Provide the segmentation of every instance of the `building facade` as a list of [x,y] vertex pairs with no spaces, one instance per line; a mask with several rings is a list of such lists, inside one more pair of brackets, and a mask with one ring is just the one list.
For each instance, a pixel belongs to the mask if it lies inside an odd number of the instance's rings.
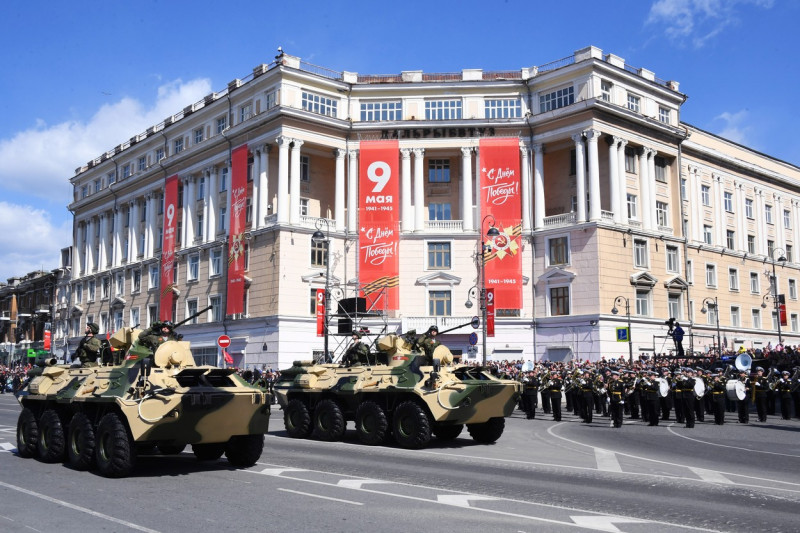
[[[669,350],[665,321],[672,316],[685,325],[695,350],[705,351],[720,339],[723,345],[761,346],[778,341],[775,294],[785,295],[789,315],[780,335],[792,345],[798,340],[797,295],[798,259],[792,250],[800,218],[800,169],[690,126],[681,120],[682,95],[677,82],[661,80],[648,70],[627,65],[623,59],[590,46],[549,64],[501,72],[467,69],[457,73],[402,72],[396,75],[367,75],[327,70],[284,53],[187,108],[75,170],[72,209],[75,218],[64,336],[74,346],[89,320],[109,332],[128,325],[147,326],[158,318],[165,179],[176,174],[179,179],[174,321],[191,320],[181,328],[200,362],[221,362],[215,339],[229,334],[234,365],[284,367],[319,353],[324,342],[316,333],[316,291],[328,283],[346,295],[357,291],[359,143],[367,140],[398,139],[400,155],[400,306],[387,314],[388,328],[405,330],[466,323],[480,305],[478,263],[486,222],[480,211],[481,138],[518,138],[520,157],[523,303],[521,309],[497,309],[496,334],[488,340],[486,359],[594,359]],[[232,150],[245,144],[249,148],[244,313],[225,316]],[[448,333],[446,343],[466,360],[479,360],[485,355],[469,345],[467,328]],[[631,322],[631,344],[618,342],[618,330]],[[310,239],[318,228],[330,236],[327,244]]]

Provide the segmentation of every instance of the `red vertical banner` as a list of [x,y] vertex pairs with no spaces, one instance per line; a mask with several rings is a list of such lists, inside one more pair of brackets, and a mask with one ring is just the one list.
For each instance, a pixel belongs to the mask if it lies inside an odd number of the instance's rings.
[[364,141],[360,142],[359,180],[359,276],[367,302],[368,308],[374,307],[379,309],[396,310],[399,306],[399,219],[400,215],[399,196],[400,185],[399,164],[399,141]]
[[494,337],[495,333],[495,290],[491,288],[487,288],[486,291],[486,302],[485,302],[487,314],[485,328],[486,326],[486,333],[488,337]]
[[47,351],[51,351],[51,331],[49,330],[45,330],[44,332],[43,345],[43,349]]
[[324,289],[316,289],[316,306],[317,328],[317,336],[324,336],[325,328],[325,293]]
[[[483,218],[480,229],[483,241],[489,246],[484,254],[484,277],[486,286],[494,288],[497,308],[506,309],[520,309],[522,305],[521,219],[520,172],[520,155],[519,140],[515,138],[496,138],[494,139],[481,139],[479,144],[481,166],[480,173],[480,205]],[[490,238],[485,235],[493,222],[500,235]]]
[[231,186],[229,194],[230,203],[228,211],[230,216],[228,268],[226,314],[230,315],[244,313],[244,275],[245,269],[244,244],[244,236],[246,225],[247,184],[248,158],[248,148],[246,144],[235,148],[232,153],[232,167]]
[[175,285],[174,270],[178,206],[178,176],[174,175],[166,178],[165,182],[164,205],[162,250],[161,257],[160,284],[159,321],[173,320],[172,312],[175,295],[173,291]]
[[779,318],[781,326],[786,326],[788,325],[787,318],[787,312],[786,305],[782,303],[780,304],[779,305]]

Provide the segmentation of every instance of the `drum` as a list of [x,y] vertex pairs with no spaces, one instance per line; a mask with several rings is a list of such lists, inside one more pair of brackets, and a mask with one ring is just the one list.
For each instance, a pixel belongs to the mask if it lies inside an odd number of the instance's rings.
[[664,378],[659,378],[657,379],[659,386],[659,391],[658,389],[659,396],[663,398],[667,397],[670,389],[668,381]]
[[729,380],[726,384],[726,390],[727,398],[734,401],[739,400],[744,400],[746,396],[746,390],[745,385],[743,382],[735,380]]
[[698,378],[699,379],[695,379],[694,390],[695,396],[698,400],[703,398],[706,390],[705,384],[703,380]]

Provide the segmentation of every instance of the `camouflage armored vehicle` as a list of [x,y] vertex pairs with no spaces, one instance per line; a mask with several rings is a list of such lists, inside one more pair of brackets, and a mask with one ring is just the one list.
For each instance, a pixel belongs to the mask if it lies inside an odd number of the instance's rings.
[[438,439],[449,440],[459,437],[465,425],[474,441],[493,444],[503,433],[506,417],[512,413],[521,392],[520,384],[513,380],[498,379],[485,368],[458,364],[454,366],[451,351],[443,345],[437,346],[430,357],[420,349],[415,334],[390,334],[379,338],[376,344],[377,349],[364,360],[348,366],[337,364],[316,364],[311,361],[296,361],[291,368],[281,372],[281,378],[273,388],[284,413],[284,423],[289,436],[296,438],[314,437],[329,441],[340,440],[344,435],[347,421],[353,421],[359,438],[364,444],[377,445],[392,437],[402,448],[424,448],[435,434]]
[[139,452],[151,451],[156,447],[164,454],[180,453],[190,443],[196,457],[201,460],[216,460],[224,453],[231,464],[238,467],[253,466],[263,452],[263,436],[268,430],[270,403],[269,393],[248,384],[230,369],[195,365],[188,342],[171,340],[159,345],[155,353],[138,343],[139,329],[123,328],[110,339],[111,345],[128,353],[119,366],[75,367],[52,364],[33,370],[17,397],[23,408],[17,424],[17,446],[20,457],[36,457],[45,462],[65,461],[74,469],[85,470],[95,466],[103,476],[122,477],[130,473]]

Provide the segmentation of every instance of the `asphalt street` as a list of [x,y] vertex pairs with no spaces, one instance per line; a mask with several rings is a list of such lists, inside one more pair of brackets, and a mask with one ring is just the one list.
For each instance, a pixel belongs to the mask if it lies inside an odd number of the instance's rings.
[[527,421],[519,410],[507,421],[505,435],[494,445],[475,445],[466,431],[455,441],[444,443],[434,440],[426,450],[361,446],[352,430],[338,443],[289,439],[283,429],[282,412],[275,407],[261,460],[251,469],[233,470],[224,459],[209,464],[197,461],[189,449],[176,456],[140,456],[133,476],[116,480],[16,456],[15,423],[20,410],[12,395],[0,395],[0,531],[19,532],[123,531],[180,532],[187,530],[277,532],[376,532],[443,531],[478,532],[603,531],[618,532],[703,531],[797,531],[800,507],[800,422],[771,418],[766,424],[736,424],[732,414],[724,427],[704,422],[689,430],[670,421],[654,428],[628,419],[621,429],[610,428],[607,418],[597,417],[590,426],[569,415],[554,423],[546,414]]

